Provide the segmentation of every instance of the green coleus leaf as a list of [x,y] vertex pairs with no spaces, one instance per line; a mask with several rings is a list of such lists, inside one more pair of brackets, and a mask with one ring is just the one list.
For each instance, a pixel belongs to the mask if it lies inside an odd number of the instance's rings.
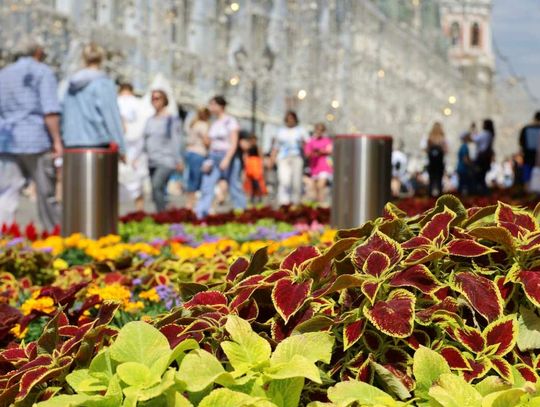
[[271,348],[268,342],[253,331],[250,324],[246,321],[235,315],[230,315],[226,321],[225,328],[235,342],[228,341],[222,342],[221,346],[231,364],[235,370],[235,374],[240,375],[257,366],[269,361],[271,353]]
[[287,362],[274,364],[264,370],[264,375],[269,378],[274,379],[285,379],[303,377],[320,384],[322,384],[318,367],[314,363],[303,356],[299,355],[295,355]]
[[414,353],[413,366],[413,373],[416,380],[416,390],[422,394],[427,394],[433,383],[435,383],[442,374],[451,373],[450,368],[444,357],[438,353],[428,348],[422,346]]
[[429,395],[444,407],[478,407],[482,405],[482,396],[473,386],[460,377],[452,374],[442,374],[436,384],[429,389]]
[[149,368],[145,365],[141,363],[135,362],[127,362],[119,365],[116,370],[119,377],[123,382],[130,386],[136,386],[142,388],[146,388],[151,386],[155,384],[160,381],[160,376],[153,374]]
[[405,400],[411,397],[411,395],[409,391],[403,382],[392,371],[388,369],[384,366],[373,361],[371,361],[370,364],[373,368],[376,374],[384,384],[384,388],[389,392],[394,395],[401,400]]
[[141,321],[135,321],[127,324],[121,329],[115,341],[110,348],[110,355],[112,359],[118,362],[137,362],[145,365],[149,367],[159,361],[162,365],[168,362],[171,351],[169,344],[165,336],[158,330],[149,324]]
[[271,357],[271,365],[274,365],[288,362],[296,355],[302,356],[313,363],[320,361],[326,363],[330,363],[334,339],[331,335],[321,332],[313,332],[300,335],[295,335],[287,338],[278,344],[274,352]]
[[202,349],[198,349],[191,352],[185,356],[176,377],[180,381],[184,383],[187,391],[192,392],[198,392],[203,390],[215,382],[226,383],[231,383],[234,381],[230,373],[227,373],[216,357],[210,353]]
[[503,381],[500,377],[496,376],[488,376],[478,383],[474,385],[475,389],[483,396],[511,388],[512,386],[506,382]]
[[412,334],[414,326],[414,309],[416,298],[413,294],[403,289],[398,289],[391,292],[391,293],[386,301],[378,301],[370,308],[364,306],[364,314],[368,319],[377,329],[386,334],[393,337],[402,338],[408,337]]
[[267,398],[278,406],[281,407],[296,407],[299,405],[301,393],[304,386],[304,378],[297,377],[283,380],[272,380],[268,386],[267,394]]
[[356,403],[360,405],[375,406],[385,406],[389,407],[406,405],[403,403],[395,400],[390,395],[379,389],[367,383],[356,381],[343,381],[328,389],[328,398],[336,405],[340,407],[346,407]]
[[524,389],[510,389],[504,390],[489,394],[484,399],[482,403],[482,407],[502,407],[519,406],[521,401],[522,397],[528,393]]
[[214,390],[200,402],[199,407],[274,407],[278,407],[273,403],[260,397],[255,397],[242,393],[233,391],[228,389],[223,388]]
[[145,401],[154,399],[158,398],[159,401],[161,401],[164,395],[169,389],[175,385],[175,372],[172,368],[164,374],[162,378],[158,378],[157,382],[151,387],[143,385],[144,389],[139,386],[124,389],[124,393],[125,393],[127,397],[135,397],[139,401]]
[[89,372],[92,376],[100,379],[106,383],[114,374],[113,362],[111,361],[109,348],[99,352],[92,360],[89,367]]
[[107,388],[107,384],[101,380],[91,375],[88,369],[78,369],[66,376],[66,380],[69,385],[78,393],[91,393],[105,391]]

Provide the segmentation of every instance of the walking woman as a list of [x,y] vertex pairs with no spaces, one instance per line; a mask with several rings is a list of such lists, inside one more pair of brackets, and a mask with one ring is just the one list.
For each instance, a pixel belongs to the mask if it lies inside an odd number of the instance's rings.
[[485,119],[483,122],[482,130],[478,133],[472,136],[472,139],[476,146],[476,157],[475,164],[477,173],[476,182],[478,194],[485,195],[489,193],[489,189],[486,183],[486,175],[490,169],[493,159],[493,144],[495,136],[495,129],[493,121],[490,119]]
[[196,193],[200,190],[203,176],[202,167],[207,155],[210,142],[208,135],[209,127],[210,112],[207,107],[199,108],[195,117],[191,122],[187,134],[188,134],[186,146],[187,184],[186,208],[193,209],[196,201]]
[[303,152],[304,144],[308,139],[308,134],[306,130],[300,126],[297,114],[293,111],[288,111],[285,116],[285,126],[279,130],[275,140],[272,155],[273,162],[277,162],[278,178],[278,201],[280,205],[296,204],[300,204],[302,193],[303,163]]
[[229,188],[232,204],[235,209],[246,209],[246,198],[242,187],[241,176],[242,165],[240,157],[236,154],[238,146],[240,125],[237,120],[226,113],[227,102],[223,96],[216,96],[210,100],[208,108],[210,112],[215,119],[209,130],[209,151],[208,158],[203,165],[203,177],[201,187],[201,197],[196,206],[195,212],[200,219],[208,215],[213,203],[216,185],[222,180],[226,181]]
[[305,146],[305,154],[309,163],[311,179],[313,179],[315,200],[319,205],[326,205],[326,193],[327,187],[332,178],[332,167],[330,157],[332,153],[332,141],[326,133],[326,126],[322,123],[316,123],[312,136]]
[[167,111],[168,98],[164,90],[153,90],[151,96],[151,102],[155,110],[155,114],[148,119],[144,131],[144,144],[147,155],[152,188],[152,197],[155,205],[158,212],[164,211],[167,207],[167,183],[172,174],[176,171],[182,171],[183,167],[181,151],[181,125],[179,119],[173,116]]
[[428,137],[426,150],[428,158],[428,164],[427,168],[429,177],[429,181],[428,192],[430,196],[434,197],[442,194],[443,190],[442,182],[445,169],[445,156],[447,152],[447,144],[444,131],[441,123],[435,122]]

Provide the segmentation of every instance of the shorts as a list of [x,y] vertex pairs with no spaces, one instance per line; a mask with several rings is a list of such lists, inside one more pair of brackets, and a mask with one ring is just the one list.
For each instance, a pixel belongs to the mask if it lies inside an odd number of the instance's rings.
[[195,192],[200,190],[203,175],[202,166],[206,158],[199,154],[192,152],[187,152],[185,157],[186,161],[187,169],[187,179],[186,192]]
[[312,179],[317,180],[324,180],[331,181],[332,179],[332,174],[329,172],[324,171],[316,174],[312,175]]

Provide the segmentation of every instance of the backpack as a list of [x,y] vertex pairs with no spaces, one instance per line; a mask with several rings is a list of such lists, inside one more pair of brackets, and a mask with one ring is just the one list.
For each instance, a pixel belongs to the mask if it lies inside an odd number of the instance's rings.
[[444,152],[443,147],[439,145],[433,144],[428,147],[428,163],[429,167],[434,168],[443,168],[444,166]]

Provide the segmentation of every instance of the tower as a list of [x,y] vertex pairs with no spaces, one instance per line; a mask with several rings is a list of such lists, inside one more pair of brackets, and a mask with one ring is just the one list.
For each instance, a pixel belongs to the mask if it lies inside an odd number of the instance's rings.
[[491,17],[492,0],[441,0],[441,23],[443,31],[449,41],[449,57],[452,64],[461,69],[466,79],[477,86],[491,87],[495,63],[492,44]]

